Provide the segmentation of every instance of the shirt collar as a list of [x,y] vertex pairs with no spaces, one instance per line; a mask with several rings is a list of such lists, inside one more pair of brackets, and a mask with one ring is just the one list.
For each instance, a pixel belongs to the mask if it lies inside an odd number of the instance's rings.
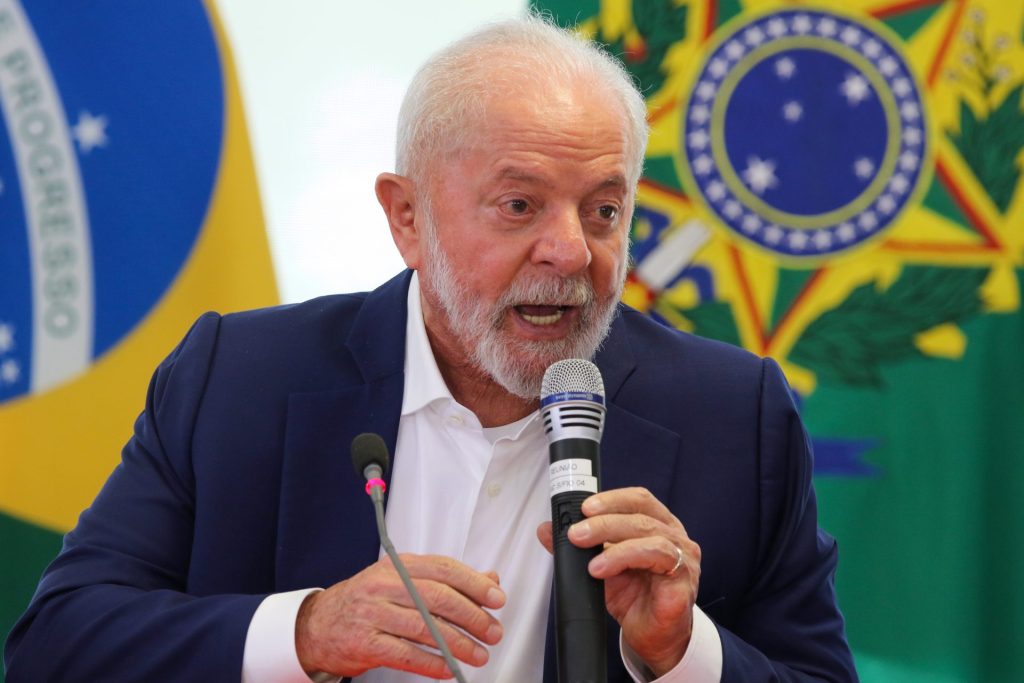
[[[452,395],[439,370],[426,331],[422,311],[418,273],[413,271],[408,290],[407,309],[405,361],[405,384],[401,416],[405,417],[416,413],[435,402],[459,405]],[[485,431],[492,442],[505,438],[518,439],[530,425],[536,421],[540,413],[535,411],[529,415],[511,424],[496,428],[489,432]]]
[[422,312],[418,274],[414,270],[408,287],[405,360],[405,385],[401,415],[405,416],[415,413],[436,400],[455,401],[442,377],[433,354],[425,328]]

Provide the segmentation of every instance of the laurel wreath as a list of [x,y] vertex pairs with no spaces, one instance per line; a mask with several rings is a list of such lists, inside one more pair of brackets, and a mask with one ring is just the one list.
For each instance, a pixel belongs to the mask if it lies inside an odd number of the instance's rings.
[[1012,89],[1005,99],[984,118],[978,118],[970,106],[961,99],[960,106],[960,131],[947,133],[969,167],[1001,213],[1005,213],[1011,202],[1019,180],[1020,172],[1016,164],[1016,158],[1024,147],[1024,114],[1021,110],[1020,104],[1024,83]]
[[984,303],[978,291],[990,271],[982,268],[957,269],[923,266],[905,267],[901,277],[887,289],[881,291],[872,283],[857,288],[837,307],[823,314],[808,326],[789,354],[790,360],[815,372],[819,380],[861,387],[879,388],[884,385],[882,371],[884,365],[924,355],[915,344],[915,336],[943,323],[961,323],[981,313]]
[[[868,388],[884,387],[883,370],[885,365],[924,355],[915,344],[916,336],[939,325],[947,323],[963,323],[982,312],[984,303],[978,289],[990,272],[983,268],[958,269],[924,266],[907,266],[898,280],[885,290],[869,284],[858,287],[838,306],[824,313],[807,327],[788,355],[789,360],[814,372],[821,382]],[[679,312],[692,324],[694,334],[741,346],[738,331],[731,305],[722,301],[708,301]]]
[[627,45],[622,37],[612,41],[599,29],[593,40],[603,45],[624,64],[627,70],[637,81],[641,91],[648,98],[660,90],[669,74],[663,63],[668,50],[672,45],[685,37],[688,6],[678,6],[671,0],[662,2],[634,2],[632,6],[633,22],[642,39],[641,45]]
[[960,35],[967,48],[959,67],[950,70],[948,77],[975,91],[984,105],[980,118],[966,101],[960,100],[960,131],[947,131],[947,135],[1000,212],[1005,214],[1010,204],[1019,181],[1020,171],[1015,161],[1024,147],[1024,113],[1021,109],[1021,103],[1023,84],[1018,84],[998,103],[994,103],[994,91],[1011,76],[1012,70],[1008,64],[1001,62],[1000,54],[1006,51],[1009,40],[1002,38],[1007,44],[1000,44],[1000,38],[987,47],[982,37],[985,33],[984,19],[979,16],[973,19],[974,25]]

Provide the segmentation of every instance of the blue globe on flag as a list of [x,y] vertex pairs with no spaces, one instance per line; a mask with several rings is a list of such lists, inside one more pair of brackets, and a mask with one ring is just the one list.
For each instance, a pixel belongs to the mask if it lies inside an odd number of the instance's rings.
[[799,9],[771,13],[736,25],[708,55],[684,110],[682,138],[684,169],[705,205],[735,234],[792,262],[813,266],[820,260],[859,245],[886,232],[919,187],[928,154],[928,137],[919,87],[898,49],[881,34],[855,19],[819,10]]
[[48,390],[78,375],[126,336],[155,306],[186,262],[204,222],[220,160],[224,111],[224,100],[217,45],[207,15],[200,3],[127,3],[117,12],[91,12],[84,6],[69,8],[55,1],[26,3],[6,0],[0,4],[0,99],[4,124],[0,129],[0,378],[0,403]]

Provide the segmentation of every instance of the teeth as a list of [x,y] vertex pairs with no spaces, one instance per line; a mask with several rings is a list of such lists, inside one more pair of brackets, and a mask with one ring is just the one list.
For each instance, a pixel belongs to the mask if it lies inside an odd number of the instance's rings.
[[564,312],[563,310],[559,310],[552,314],[543,316],[531,315],[524,313],[520,313],[523,319],[534,325],[543,326],[554,324],[556,322],[563,316]]

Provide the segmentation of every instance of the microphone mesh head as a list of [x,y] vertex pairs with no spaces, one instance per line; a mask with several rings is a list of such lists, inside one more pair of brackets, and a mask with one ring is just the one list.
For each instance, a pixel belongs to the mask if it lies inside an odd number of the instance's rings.
[[599,370],[592,362],[582,359],[566,359],[553,363],[546,371],[543,379],[540,397],[542,401],[550,395],[571,392],[586,392],[599,395],[603,399],[605,395],[602,377]]
[[354,469],[359,476],[364,476],[365,468],[372,464],[377,464],[383,472],[387,471],[389,463],[388,449],[382,437],[374,433],[362,433],[354,438],[351,445],[351,453]]

